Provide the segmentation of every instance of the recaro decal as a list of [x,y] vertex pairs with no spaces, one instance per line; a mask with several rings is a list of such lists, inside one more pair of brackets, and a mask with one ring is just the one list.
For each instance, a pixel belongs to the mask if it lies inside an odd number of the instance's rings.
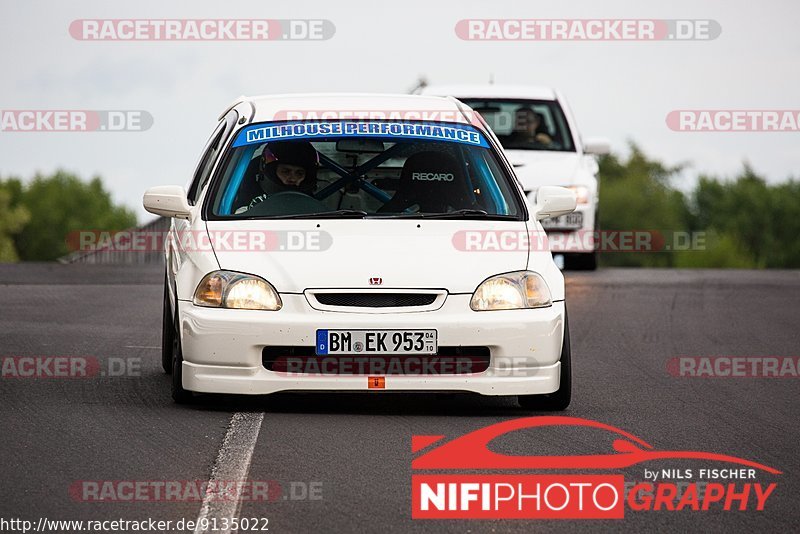
[[412,175],[412,180],[421,181],[441,181],[452,182],[454,179],[454,175],[451,173],[420,172],[413,172]]

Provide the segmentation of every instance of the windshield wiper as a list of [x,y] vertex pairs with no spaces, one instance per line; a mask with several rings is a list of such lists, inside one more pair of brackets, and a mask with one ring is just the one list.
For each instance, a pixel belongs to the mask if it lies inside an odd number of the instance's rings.
[[402,218],[406,219],[423,218],[427,217],[427,215],[417,212],[412,213],[380,213],[372,214],[369,218],[380,219],[389,219]]
[[512,215],[490,214],[484,210],[478,209],[463,209],[445,213],[422,213],[376,214],[369,214],[363,210],[344,209],[326,212],[297,214],[281,216],[275,216],[270,218],[293,219],[313,219],[336,218],[357,218],[396,219],[404,218],[411,219],[415,218],[434,219],[458,219],[462,218],[467,219],[473,218],[478,219],[515,219],[516,217]]
[[516,217],[510,215],[490,214],[484,210],[478,209],[462,209],[445,213],[425,214],[425,218],[432,219],[447,219],[451,218],[455,219],[462,218],[499,219],[512,219]]
[[343,209],[339,210],[325,212],[311,213],[298,214],[280,217],[280,218],[293,219],[304,219],[341,218],[364,218],[368,215],[367,212],[361,210]]

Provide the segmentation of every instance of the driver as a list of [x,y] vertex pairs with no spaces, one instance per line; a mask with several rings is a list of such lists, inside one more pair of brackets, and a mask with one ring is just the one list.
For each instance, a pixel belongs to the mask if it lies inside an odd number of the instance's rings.
[[548,145],[552,144],[552,139],[545,130],[542,115],[527,107],[521,107],[515,111],[515,125],[513,133],[509,136],[511,141],[516,144],[521,143],[525,144],[532,143],[543,145]]
[[285,141],[283,142],[272,142],[264,146],[261,154],[258,158],[258,170],[254,178],[263,192],[251,200],[247,206],[243,206],[236,210],[237,214],[244,213],[273,194],[285,192],[297,192],[312,195],[316,189],[317,183],[317,172],[319,165],[319,155],[310,142],[300,141]]

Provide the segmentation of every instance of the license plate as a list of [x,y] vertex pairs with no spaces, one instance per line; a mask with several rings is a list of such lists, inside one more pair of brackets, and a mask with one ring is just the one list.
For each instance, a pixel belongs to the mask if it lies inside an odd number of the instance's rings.
[[433,355],[437,353],[437,330],[326,330],[321,329],[316,331],[316,355],[345,354],[382,354],[386,355],[401,354],[424,354]]
[[548,229],[577,229],[583,227],[583,214],[579,212],[577,213],[572,213],[553,218],[545,219],[541,221],[543,228]]

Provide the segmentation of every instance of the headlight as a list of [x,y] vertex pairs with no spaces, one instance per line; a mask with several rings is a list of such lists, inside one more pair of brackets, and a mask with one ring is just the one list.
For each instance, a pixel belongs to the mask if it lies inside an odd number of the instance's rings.
[[481,283],[474,293],[469,306],[475,311],[504,310],[545,307],[551,305],[551,296],[548,286],[539,274],[529,271],[520,271],[494,276]]
[[197,287],[193,299],[193,303],[198,306],[258,310],[267,310],[276,311],[282,308],[282,302],[276,290],[267,282],[257,276],[228,271],[215,271],[205,276]]
[[589,201],[589,189],[584,186],[566,186],[566,188],[571,190],[575,192],[578,204],[587,204]]

